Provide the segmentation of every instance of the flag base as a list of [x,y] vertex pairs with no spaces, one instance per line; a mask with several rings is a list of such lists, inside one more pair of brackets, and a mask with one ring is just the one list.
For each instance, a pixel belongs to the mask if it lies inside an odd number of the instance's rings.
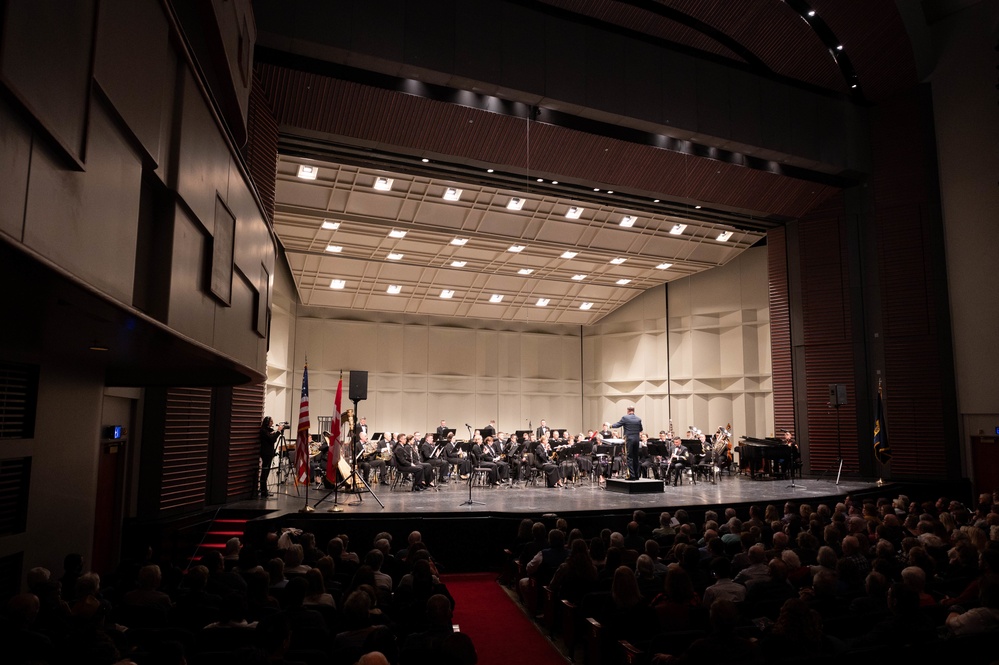
[[311,506],[307,505],[303,507],[297,512],[302,513],[308,513],[315,512],[315,509]]
[[878,487],[882,487],[884,485],[884,481],[879,476],[879,478],[876,483],[877,488]]
[[343,508],[338,505],[335,505],[327,509],[327,512],[336,513],[343,512]]

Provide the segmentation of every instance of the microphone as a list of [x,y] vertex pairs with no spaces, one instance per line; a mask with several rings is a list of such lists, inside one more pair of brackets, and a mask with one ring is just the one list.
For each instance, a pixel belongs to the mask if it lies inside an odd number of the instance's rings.
[[787,430],[783,428],[778,428],[780,431],[785,433],[789,433],[788,430]]
[[465,423],[466,428],[471,428],[471,426],[470,425],[466,423],[466,425]]

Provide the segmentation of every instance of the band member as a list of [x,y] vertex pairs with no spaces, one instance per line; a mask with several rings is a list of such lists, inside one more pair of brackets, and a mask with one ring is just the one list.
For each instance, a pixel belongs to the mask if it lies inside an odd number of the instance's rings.
[[639,459],[640,473],[642,477],[649,477],[652,475],[651,471],[653,467],[653,462],[648,445],[649,441],[648,435],[644,432],[640,435],[639,448]]
[[358,421],[354,427],[353,432],[353,439],[356,441],[362,433],[369,436],[368,428],[365,417],[361,417]]
[[388,465],[385,460],[379,457],[380,450],[378,442],[374,441],[369,441],[366,433],[363,432],[359,434],[358,444],[361,449],[361,455],[359,459],[358,466],[367,483],[370,485],[373,479],[371,477],[371,469],[376,469],[378,472],[378,480],[383,484],[389,484],[387,479]]
[[[318,482],[320,477],[324,476],[329,452],[329,433],[324,431],[318,450],[318,454],[311,455],[309,460],[310,472],[310,480]],[[330,478],[330,482],[333,482],[334,478]]]
[[782,456],[774,461],[774,475],[780,477],[788,476],[789,472],[793,472],[794,461],[799,457],[799,451],[798,446],[791,431],[784,431],[781,441],[788,448],[787,452],[782,454]]
[[546,425],[546,420],[542,419],[539,426],[536,430],[535,434],[539,440],[544,436],[550,436],[550,428]]
[[440,420],[440,424],[436,430],[436,440],[441,441],[446,440],[449,430],[444,419]]
[[487,448],[486,443],[478,436],[474,436],[471,451],[471,456],[475,467],[487,469],[487,483],[491,486],[499,485],[497,467],[496,463],[492,461],[493,457],[491,449]]
[[500,444],[492,437],[485,437],[483,445],[483,451],[485,455],[485,459],[495,464],[499,481],[503,483],[509,483],[510,477],[510,464],[504,460]]
[[535,449],[535,466],[543,471],[546,477],[546,486],[550,488],[556,487],[561,488],[564,486],[561,478],[559,466],[551,461],[551,449],[547,436],[542,436],[538,444]]
[[449,468],[448,462],[440,455],[444,444],[435,445],[434,440],[434,435],[428,432],[419,448],[420,456],[422,462],[430,465],[432,470],[436,471],[436,476],[438,483],[447,483],[447,475]]
[[458,465],[459,478],[466,479],[471,472],[472,468],[472,463],[454,440],[454,435],[449,433],[447,437],[443,454],[449,465]]
[[689,465],[689,450],[683,445],[680,437],[676,437],[673,442],[674,446],[667,464],[667,473],[673,476],[673,485],[682,484],[682,471]]
[[418,455],[411,444],[407,442],[407,438],[405,434],[399,434],[399,442],[395,449],[394,456],[397,468],[400,473],[411,473],[413,480],[413,491],[422,491],[428,488],[425,482],[426,469],[422,464],[418,462]]
[[495,420],[490,420],[488,425],[480,430],[480,434],[483,438],[488,437],[496,437],[497,433]]
[[268,417],[264,417],[259,432],[259,455],[261,462],[261,466],[259,478],[259,497],[265,498],[273,495],[267,489],[268,478],[275,453],[275,445],[281,433],[282,429],[276,429],[272,418]]
[[622,427],[624,431],[625,446],[627,450],[628,467],[628,480],[637,480],[639,477],[639,447],[640,435],[642,432],[642,422],[640,418],[635,415],[635,410],[634,406],[628,406],[625,414],[621,419],[611,426],[613,428]]
[[506,439],[506,443],[502,445],[502,455],[510,466],[511,474],[511,480],[519,482],[523,477],[521,466],[523,462],[523,451],[524,447],[518,441],[515,435],[506,436],[505,434],[499,434],[500,441]]

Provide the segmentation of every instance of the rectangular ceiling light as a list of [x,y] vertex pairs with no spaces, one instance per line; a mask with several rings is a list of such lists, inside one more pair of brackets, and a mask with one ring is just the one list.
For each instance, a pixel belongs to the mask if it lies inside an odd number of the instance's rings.
[[684,231],[686,229],[686,225],[677,223],[672,228],[669,233],[673,235],[681,235]]
[[451,187],[448,187],[445,191],[443,195],[443,199],[450,201],[458,201],[460,198],[463,190]]
[[453,297],[455,292],[454,290],[450,290],[444,289],[446,290],[442,290],[440,294],[440,298],[447,299],[449,299]]
[[656,266],[656,269],[663,270],[669,269],[674,264],[670,263],[661,263]]
[[298,178],[309,180],[316,180],[318,173],[318,167],[307,165],[299,165],[297,175]]
[[619,224],[620,226],[628,228],[632,227],[637,220],[637,217],[632,215],[627,215],[622,218]]
[[587,275],[583,274],[576,274],[570,279],[577,281],[581,281],[585,279]]
[[565,217],[569,219],[579,219],[582,214],[584,209],[580,207],[576,206],[570,206],[566,213]]
[[390,260],[396,261],[401,260],[404,256],[404,254],[400,253],[390,253],[387,255],[387,259]]
[[578,254],[578,252],[568,251],[566,251],[562,253],[561,258],[566,259],[571,259],[575,258]]
[[528,275],[533,273],[535,271],[532,269],[527,268],[523,268],[518,270],[518,274],[523,275]]
[[342,250],[342,246],[339,246],[330,244],[326,246],[326,250],[327,252],[336,253],[340,253]]
[[391,191],[393,184],[393,179],[384,177],[377,177],[373,185],[373,188],[380,191]]
[[494,294],[490,297],[489,302],[492,303],[501,303],[503,299],[504,296],[499,294]]
[[456,260],[451,262],[451,267],[460,268],[465,267],[467,263],[466,261],[462,261]]
[[616,281],[617,286],[618,285],[626,285],[630,283],[632,281],[629,279],[623,278]]
[[509,201],[507,205],[507,209],[512,210],[518,211],[522,209],[524,205],[525,201],[523,198],[516,197],[512,197]]
[[346,281],[341,279],[333,279],[330,283],[330,289],[344,289],[346,285]]
[[527,246],[521,245],[514,245],[510,247],[509,247],[507,251],[511,252],[516,253],[522,252],[526,247]]
[[327,230],[337,230],[341,223],[333,221],[326,219],[325,218],[322,223],[322,229]]
[[539,298],[537,301],[536,306],[540,307],[544,307],[549,305],[550,299],[546,298]]
[[453,238],[450,242],[451,245],[460,246],[464,246],[468,242],[468,238]]
[[716,239],[719,242],[726,242],[732,237],[733,233],[732,231],[726,231],[719,234]]
[[401,285],[388,285],[386,292],[389,294],[400,294],[402,290]]
[[592,302],[584,302],[580,305],[579,309],[584,310],[588,310],[592,308],[593,304]]
[[624,263],[627,259],[623,257],[617,257],[619,258],[615,258],[610,261],[611,264],[619,265]]
[[399,239],[406,237],[407,231],[403,230],[397,230],[393,229],[389,234],[389,237]]

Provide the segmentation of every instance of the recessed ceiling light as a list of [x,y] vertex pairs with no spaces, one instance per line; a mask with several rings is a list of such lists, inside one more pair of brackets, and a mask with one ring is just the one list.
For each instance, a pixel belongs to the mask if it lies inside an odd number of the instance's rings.
[[421,161],[424,163],[428,163],[429,161],[429,159],[427,158],[423,158]]
[[584,302],[580,304],[579,309],[583,310],[587,310],[591,309],[594,303],[590,302]]
[[298,178],[309,180],[316,180],[318,173],[318,167],[307,165],[299,165],[297,175]]
[[330,289],[344,289],[347,281],[340,279],[333,279],[330,283]]
[[448,187],[443,194],[443,199],[451,201],[458,201],[460,198],[463,190],[451,187]]
[[613,190],[609,190],[608,189],[607,194],[614,194],[614,191]]
[[567,250],[561,254],[561,258],[566,259],[571,259],[575,258],[578,254],[578,252],[570,251]]
[[656,269],[663,270],[669,269],[674,264],[670,263],[661,263],[656,266]]
[[327,220],[323,220],[321,228],[325,230],[336,230],[340,227],[340,223],[326,219]]
[[514,245],[510,247],[509,247],[507,251],[511,252],[516,253],[522,252],[526,247],[527,246],[521,245]]
[[397,294],[401,293],[402,289],[401,285],[388,285],[386,292],[389,294]]
[[626,285],[630,283],[632,281],[629,279],[623,278],[616,281],[617,286],[618,285]]
[[841,51],[843,50],[843,46],[841,45],[837,45],[836,48],[836,50]]
[[619,257],[611,260],[610,261],[611,264],[619,265],[624,263],[627,259],[623,257]]
[[468,238],[455,238],[450,241],[450,245],[463,246],[468,242]]
[[326,246],[326,251],[328,252],[335,253],[339,253],[343,250],[342,246],[339,246],[330,244]]
[[598,188],[593,188],[594,193],[595,192],[599,192],[601,190]]
[[681,235],[686,228],[686,224],[680,224],[678,223],[673,226],[669,233],[673,235]]
[[393,184],[394,180],[389,178],[383,177],[377,177],[374,183],[373,188],[380,191],[391,191]]
[[386,259],[395,261],[400,260],[404,257],[404,254],[400,253],[393,253],[389,252]]
[[581,207],[571,206],[566,213],[565,217],[569,219],[578,219],[581,217],[583,210]]
[[493,173],[494,171],[494,169],[490,168],[488,170],[487,168],[487,173]]
[[536,182],[543,182],[545,181],[541,178],[537,178]]
[[509,201],[506,207],[510,210],[521,210],[523,207],[525,202],[523,198],[516,197],[512,197]]
[[816,11],[814,10],[810,10],[806,13],[809,17],[813,17],[816,15]]
[[575,281],[580,281],[586,278],[586,274],[575,274],[571,279]]
[[857,88],[857,84],[855,83],[851,85],[851,89],[855,89]]
[[550,301],[550,299],[546,298],[539,298],[536,303],[536,306],[540,307],[544,307],[548,305]]
[[527,275],[531,274],[535,271],[534,270],[529,268],[523,268],[518,270],[518,274],[523,275]]
[[440,298],[445,299],[449,299],[453,297],[455,292],[454,290],[450,290],[444,289],[446,290],[442,290],[440,294]]
[[629,228],[632,227],[637,219],[637,217],[632,215],[625,215],[621,220],[619,224],[620,226]]
[[494,294],[490,297],[489,302],[492,303],[498,303],[502,302],[504,296],[499,294]]
[[389,234],[389,237],[399,239],[406,237],[407,231],[403,230],[397,230],[393,229]]
[[653,203],[660,203],[660,199],[654,199]]
[[700,209],[703,207],[700,205],[694,205],[695,209]]
[[717,236],[716,240],[720,242],[726,242],[732,237],[733,233],[732,231],[726,231],[721,233]]
[[111,349],[107,345],[100,343],[95,340],[90,346],[89,344],[88,350],[99,352],[107,352]]
[[456,260],[451,262],[450,266],[457,268],[461,268],[463,267],[468,263],[465,261]]
[[558,181],[554,180],[553,180],[551,184],[555,185],[559,184]]

